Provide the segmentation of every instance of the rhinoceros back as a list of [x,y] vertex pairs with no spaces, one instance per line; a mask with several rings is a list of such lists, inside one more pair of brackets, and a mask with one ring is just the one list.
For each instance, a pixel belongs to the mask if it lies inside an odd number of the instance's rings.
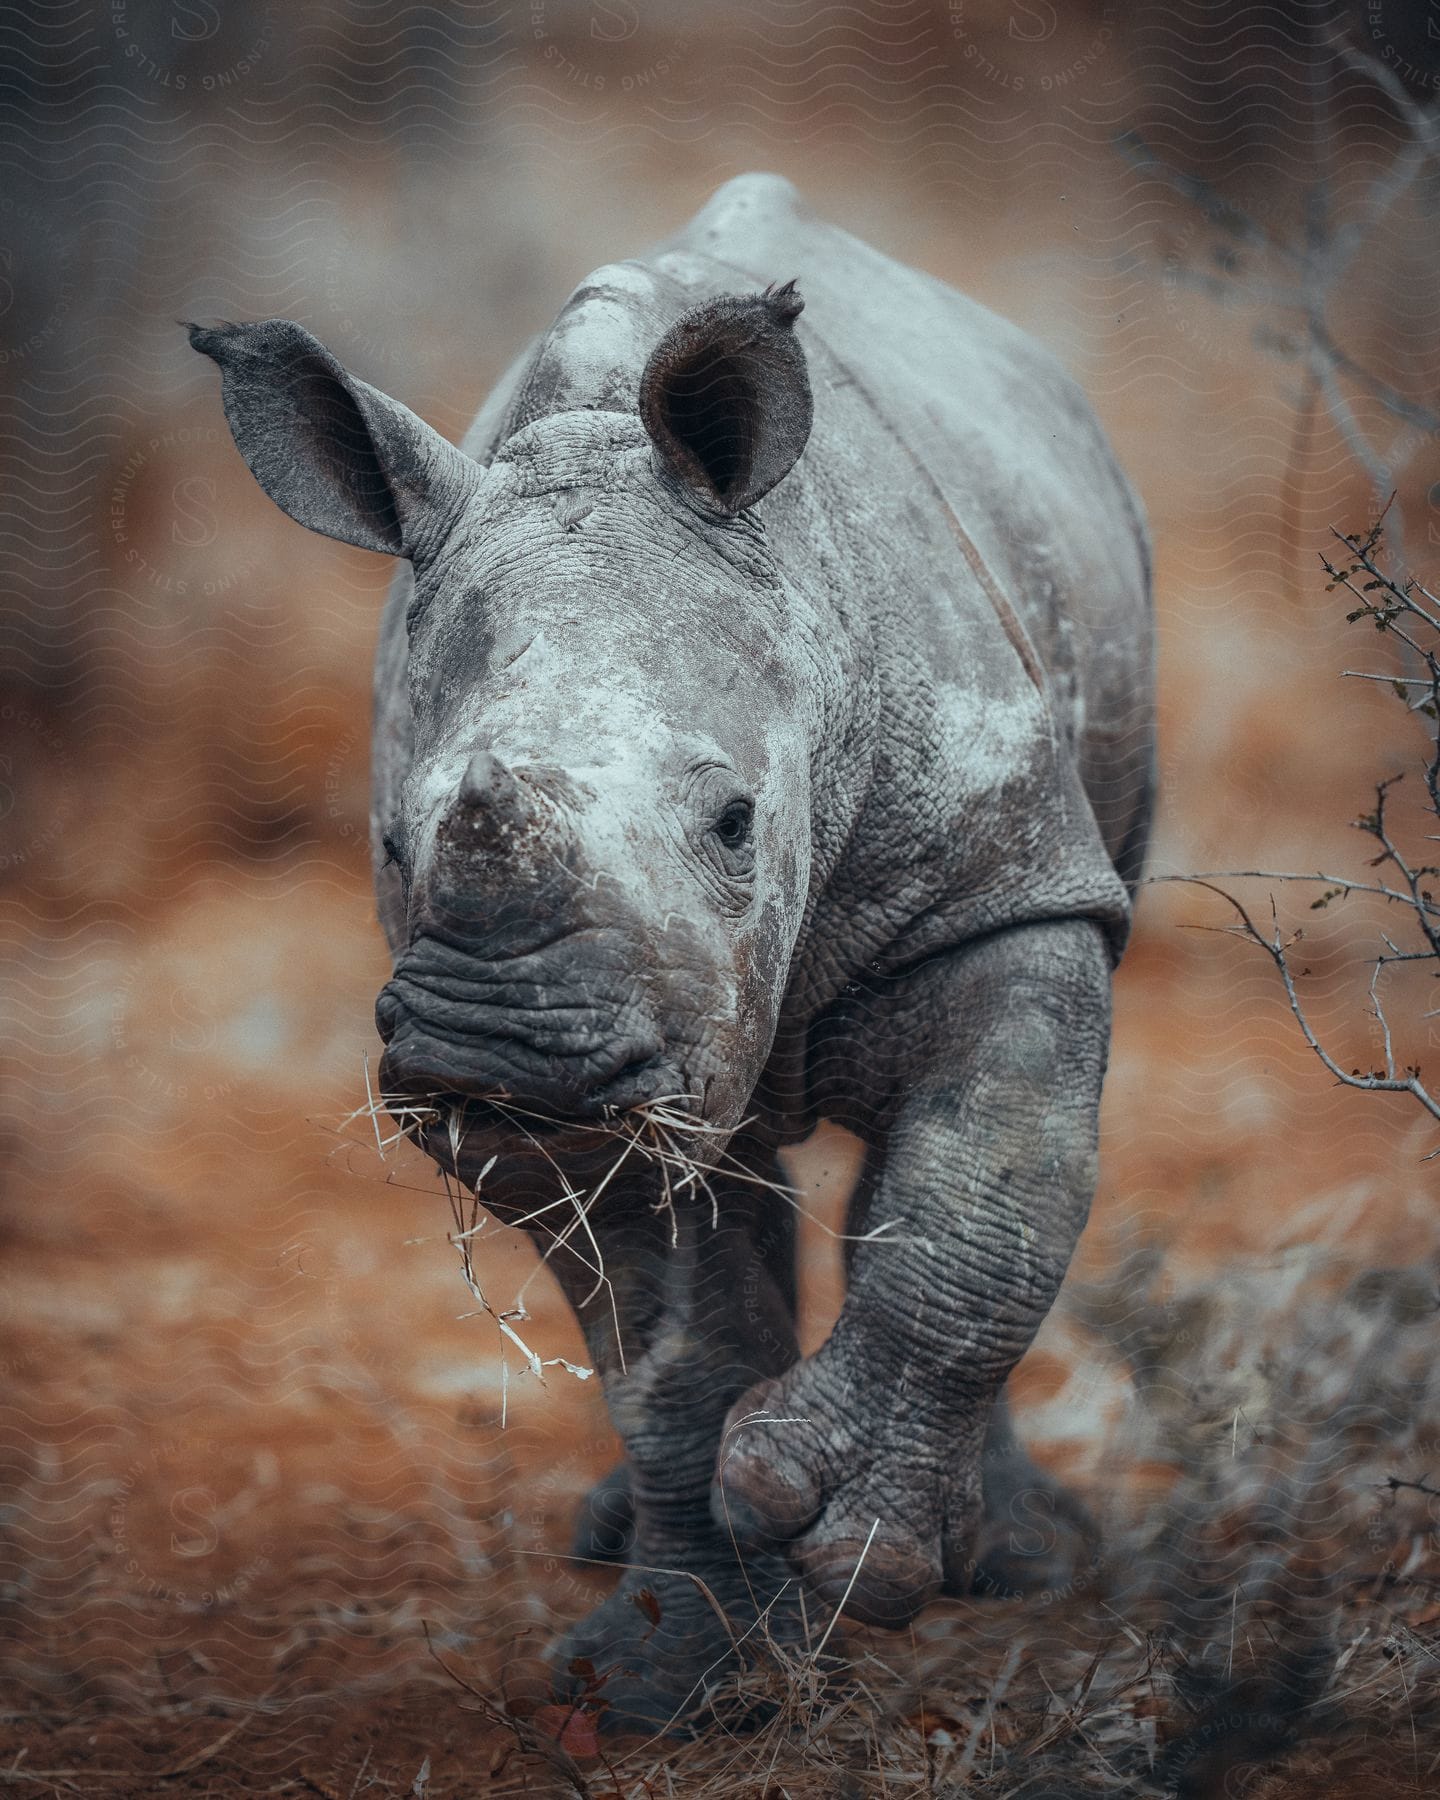
[[1143,860],[1153,783],[1153,647],[1148,539],[1138,505],[1081,390],[1048,352],[1017,327],[938,280],[892,259],[814,215],[791,184],[779,176],[755,173],[727,183],[673,241],[674,256],[656,258],[658,270],[675,273],[696,257],[734,269],[737,286],[797,275],[808,304],[801,334],[823,342],[842,381],[860,390],[878,428],[902,444],[915,481],[943,508],[958,551],[985,587],[1019,655],[1042,669],[1054,718],[1070,742],[1109,856],[1132,888]]

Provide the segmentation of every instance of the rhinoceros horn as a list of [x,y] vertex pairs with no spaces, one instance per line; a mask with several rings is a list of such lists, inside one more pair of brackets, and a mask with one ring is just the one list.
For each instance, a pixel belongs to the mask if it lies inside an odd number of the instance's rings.
[[515,775],[500,758],[490,751],[482,750],[472,755],[457,787],[455,807],[452,814],[455,824],[466,831],[473,842],[499,847],[506,838],[519,835],[535,818],[535,807]]

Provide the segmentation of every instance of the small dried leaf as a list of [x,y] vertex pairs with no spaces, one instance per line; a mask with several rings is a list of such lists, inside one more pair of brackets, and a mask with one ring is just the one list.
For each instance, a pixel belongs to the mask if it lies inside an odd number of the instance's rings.
[[540,1708],[535,1715],[534,1723],[537,1728],[556,1740],[569,1755],[576,1758],[596,1757],[600,1751],[595,1716],[583,1708],[576,1706],[550,1705]]

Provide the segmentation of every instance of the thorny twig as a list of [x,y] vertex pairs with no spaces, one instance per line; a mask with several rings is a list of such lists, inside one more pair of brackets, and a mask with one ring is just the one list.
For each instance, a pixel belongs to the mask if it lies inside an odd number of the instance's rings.
[[1393,1493],[1403,1490],[1414,1491],[1429,1497],[1440,1498],[1440,1488],[1431,1487],[1424,1476],[1408,1479],[1391,1476],[1380,1485],[1387,1491]]
[[[1423,1078],[1420,1066],[1397,1061],[1391,1024],[1380,991],[1380,977],[1392,964],[1435,963],[1434,975],[1440,979],[1440,894],[1428,884],[1440,878],[1440,865],[1419,859],[1403,847],[1391,822],[1390,795],[1402,776],[1395,774],[1376,783],[1374,808],[1353,823],[1379,846],[1369,867],[1393,872],[1393,879],[1362,881],[1327,874],[1264,870],[1156,878],[1189,882],[1221,896],[1240,919],[1233,930],[1265,951],[1278,971],[1291,1009],[1311,1050],[1341,1085],[1373,1092],[1404,1093],[1440,1122],[1440,1099]],[[1310,910],[1323,910],[1340,897],[1359,892],[1379,897],[1403,910],[1419,939],[1406,945],[1385,931],[1379,934],[1383,948],[1374,955],[1369,985],[1369,1010],[1379,1029],[1383,1062],[1379,1068],[1347,1070],[1321,1041],[1301,1000],[1290,955],[1304,928],[1284,931],[1272,896],[1270,930],[1261,930],[1245,905],[1217,882],[1247,878],[1325,884]],[[1348,593],[1357,603],[1347,615],[1349,622],[1368,622],[1381,632],[1399,639],[1419,662],[1424,674],[1400,677],[1369,671],[1345,671],[1365,680],[1389,680],[1411,716],[1426,721],[1428,743],[1424,762],[1425,812],[1438,830],[1426,834],[1426,843],[1440,842],[1440,600],[1412,579],[1396,580],[1380,562],[1386,517],[1384,511],[1364,535],[1334,534],[1346,554],[1334,560],[1321,556],[1331,589]]]

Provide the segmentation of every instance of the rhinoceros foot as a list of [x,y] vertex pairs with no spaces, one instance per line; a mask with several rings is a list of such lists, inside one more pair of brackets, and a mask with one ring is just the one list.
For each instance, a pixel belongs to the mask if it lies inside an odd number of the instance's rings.
[[980,1514],[979,1455],[983,1425],[957,1420],[943,1431],[896,1406],[881,1416],[851,1398],[867,1388],[828,1346],[781,1377],[758,1384],[731,1410],[712,1498],[712,1513],[745,1545],[785,1555],[812,1595],[866,1625],[902,1627],[941,1592],[973,1541]]
[[1003,1399],[985,1416],[957,1412],[943,1428],[896,1403],[880,1421],[843,1401],[860,1387],[829,1347],[778,1379],[758,1384],[732,1409],[712,1500],[713,1509],[741,1543],[785,1554],[811,1593],[866,1624],[901,1627],[939,1594],[1013,1598],[1048,1594],[1055,1599],[1093,1584],[1100,1572],[1098,1530],[1079,1501],[1034,1463],[1016,1437]]
[[694,1575],[629,1568],[613,1594],[567,1632],[548,1653],[555,1686],[560,1697],[583,1706],[605,1732],[691,1732],[712,1717],[714,1706],[721,1706],[731,1724],[765,1716],[769,1685],[761,1675],[737,1691],[734,1679],[765,1664],[775,1648],[803,1641],[803,1620],[793,1575],[780,1557],[762,1552],[748,1555],[743,1569],[727,1547],[717,1545],[711,1554],[689,1557]]

